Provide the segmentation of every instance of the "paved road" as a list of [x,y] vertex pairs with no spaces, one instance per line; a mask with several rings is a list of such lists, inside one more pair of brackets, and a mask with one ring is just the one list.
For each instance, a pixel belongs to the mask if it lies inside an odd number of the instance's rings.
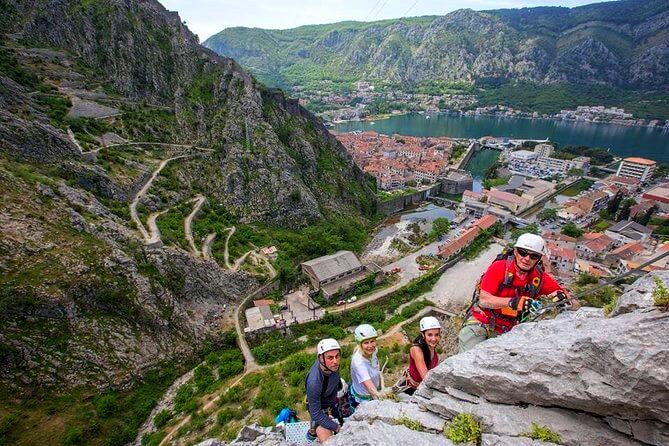
[[195,198],[191,200],[195,204],[191,212],[184,220],[184,233],[190,247],[192,254],[197,257],[202,254],[198,249],[193,238],[192,229],[192,221],[195,216],[200,210],[206,199],[203,195],[198,194]]
[[401,267],[400,281],[392,286],[373,293],[368,296],[353,303],[337,307],[326,308],[329,313],[337,313],[354,309],[367,304],[385,296],[395,291],[408,283],[415,278],[427,272],[418,270],[419,266],[415,259],[422,255],[436,254],[438,245],[444,242],[436,241],[405,257],[382,268],[386,273],[390,273],[391,270],[397,267]]

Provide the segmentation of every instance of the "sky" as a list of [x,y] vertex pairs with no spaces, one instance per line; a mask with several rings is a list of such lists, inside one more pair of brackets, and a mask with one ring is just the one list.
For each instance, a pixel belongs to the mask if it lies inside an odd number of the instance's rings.
[[330,23],[348,20],[363,21],[370,21],[410,16],[443,15],[460,8],[470,8],[476,10],[546,6],[562,6],[571,7],[598,2],[603,0],[159,0],[168,10],[177,11],[186,23],[190,30],[197,34],[202,41],[225,28],[239,26],[273,29],[285,29],[304,25]]

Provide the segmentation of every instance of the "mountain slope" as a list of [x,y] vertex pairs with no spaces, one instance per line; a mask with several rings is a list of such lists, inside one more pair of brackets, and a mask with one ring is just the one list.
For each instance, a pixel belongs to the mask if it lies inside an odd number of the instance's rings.
[[398,84],[427,84],[440,81],[485,84],[514,80],[529,81],[548,84],[559,82],[606,85],[624,88],[666,90],[669,86],[669,4],[661,0],[622,0],[573,8],[547,7],[483,11],[459,10],[440,17],[407,18],[368,23],[352,22],[302,27],[288,30],[269,30],[242,28],[226,29],[206,40],[203,44],[222,55],[233,57],[264,81],[281,86],[303,85],[322,86],[319,80],[329,80],[337,84],[363,79]]
[[[168,12],[155,0],[25,0],[9,3],[2,0],[0,22],[5,25],[0,52],[0,186],[3,191],[0,213],[3,230],[0,239],[0,383],[15,390],[86,385],[131,387],[150,369],[163,364],[190,364],[206,345],[220,341],[221,330],[231,326],[234,306],[268,277],[261,264],[250,262],[239,270],[218,262],[229,249],[225,237],[229,225],[238,227],[230,242],[231,259],[270,243],[280,245],[281,272],[307,255],[348,245],[346,231],[337,232],[345,220],[350,234],[374,211],[373,194],[342,148],[317,119],[282,94],[264,87],[230,59],[224,59],[200,46],[175,13]],[[188,249],[185,219],[200,195],[207,201],[193,223],[198,248],[207,234],[216,234],[211,261]],[[295,230],[309,224],[330,231],[331,240],[309,246]],[[153,218],[163,235],[143,236]],[[291,236],[302,243],[291,251]],[[326,226],[336,217],[339,227]]]

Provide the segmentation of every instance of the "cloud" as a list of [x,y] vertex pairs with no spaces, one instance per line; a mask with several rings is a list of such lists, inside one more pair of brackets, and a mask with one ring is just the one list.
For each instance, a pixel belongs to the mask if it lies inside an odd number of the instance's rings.
[[572,7],[604,0],[369,0],[209,0],[159,0],[167,9],[178,12],[191,30],[199,35],[201,41],[225,28],[239,26],[275,29],[286,29],[303,25],[329,23],[348,20],[369,21],[400,17],[404,16],[443,15],[457,9],[468,8],[479,10],[544,6],[563,6]]

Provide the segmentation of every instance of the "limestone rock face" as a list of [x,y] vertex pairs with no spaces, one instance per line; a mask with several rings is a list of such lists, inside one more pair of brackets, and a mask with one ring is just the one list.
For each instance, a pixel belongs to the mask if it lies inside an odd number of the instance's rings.
[[669,314],[656,312],[651,314],[631,313],[612,318],[562,319],[518,326],[507,335],[491,340],[475,350],[448,359],[430,374],[424,386],[442,391],[452,387],[505,404],[525,403],[548,406],[556,406],[627,419],[655,419],[669,423],[669,369],[656,368],[658,364],[669,365],[669,345],[657,343],[658,334],[669,328]]
[[638,280],[626,290],[624,294],[619,297],[613,310],[610,315],[612,317],[622,314],[631,312],[640,309],[653,308],[653,302],[652,293],[656,286],[655,284],[654,277],[661,279],[665,283],[669,283],[669,271],[658,271],[650,275],[646,275]]

